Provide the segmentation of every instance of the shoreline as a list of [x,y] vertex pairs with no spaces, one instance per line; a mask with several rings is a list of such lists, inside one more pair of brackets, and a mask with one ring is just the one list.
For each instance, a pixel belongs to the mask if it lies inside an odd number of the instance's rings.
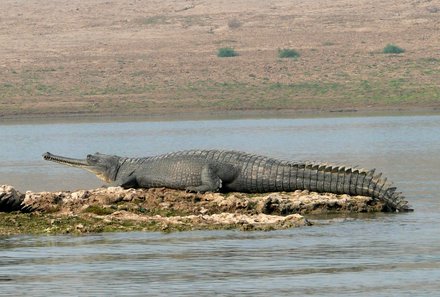
[[440,106],[394,106],[392,107],[367,107],[345,108],[289,109],[267,109],[213,110],[202,111],[197,109],[192,110],[178,111],[179,110],[154,111],[148,114],[141,113],[131,114],[126,112],[121,114],[109,113],[79,113],[75,112],[59,114],[48,111],[43,113],[13,114],[0,115],[0,124],[48,124],[55,123],[120,122],[145,122],[178,121],[219,120],[260,119],[281,118],[279,119],[311,118],[363,117],[400,116],[440,115]]

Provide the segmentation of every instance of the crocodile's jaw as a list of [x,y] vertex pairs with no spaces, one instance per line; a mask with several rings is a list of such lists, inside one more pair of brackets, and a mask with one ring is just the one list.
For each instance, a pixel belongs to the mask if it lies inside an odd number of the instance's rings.
[[115,180],[115,173],[118,167],[118,162],[115,163],[112,159],[117,157],[115,156],[111,156],[98,154],[92,155],[88,155],[86,159],[78,159],[65,157],[56,155],[47,152],[43,154],[43,159],[49,161],[65,165],[84,169],[93,173],[99,178],[105,182],[109,183]]
[[81,168],[85,168],[90,166],[87,161],[86,159],[77,159],[59,156],[47,152],[42,155],[42,156],[44,160],[50,161],[69,166]]

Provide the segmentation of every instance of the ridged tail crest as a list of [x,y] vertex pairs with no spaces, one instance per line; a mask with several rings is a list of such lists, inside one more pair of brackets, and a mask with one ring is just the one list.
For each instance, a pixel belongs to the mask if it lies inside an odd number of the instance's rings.
[[360,169],[353,167],[339,166],[331,165],[324,163],[304,163],[296,163],[290,164],[291,170],[294,174],[289,177],[291,189],[301,189],[319,192],[327,192],[339,194],[359,195],[368,196],[383,201],[388,211],[413,211],[410,207],[401,192],[396,192],[396,188],[386,178],[382,178],[382,173],[376,174],[374,169],[370,170]]

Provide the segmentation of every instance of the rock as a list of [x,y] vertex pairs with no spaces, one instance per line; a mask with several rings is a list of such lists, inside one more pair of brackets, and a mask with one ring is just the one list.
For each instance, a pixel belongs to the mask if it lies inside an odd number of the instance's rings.
[[[0,211],[25,210],[34,210],[46,215],[50,214],[57,216],[55,221],[48,220],[48,224],[56,225],[58,218],[75,216],[80,222],[64,232],[90,232],[105,229],[100,225],[121,224],[120,228],[127,230],[137,230],[136,225],[142,230],[153,228],[165,231],[196,229],[237,228],[243,230],[262,230],[279,229],[311,225],[303,215],[321,213],[339,213],[380,211],[383,205],[378,201],[368,197],[330,194],[324,193],[320,194],[306,191],[283,192],[260,194],[228,193],[229,194],[216,193],[196,194],[183,191],[163,188],[153,189],[124,189],[120,187],[102,188],[69,192],[42,192],[36,193],[28,191],[23,195],[10,186],[5,185],[0,187]],[[48,228],[54,232],[60,232],[60,228]],[[95,228],[86,224],[96,224]]]

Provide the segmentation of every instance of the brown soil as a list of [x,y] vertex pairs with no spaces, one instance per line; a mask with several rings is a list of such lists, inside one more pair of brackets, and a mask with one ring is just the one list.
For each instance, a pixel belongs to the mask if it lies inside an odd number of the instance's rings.
[[23,199],[23,207],[33,212],[29,213],[0,213],[0,234],[35,233],[74,233],[113,231],[126,231],[139,230],[162,231],[208,229],[272,230],[311,225],[304,215],[366,213],[383,211],[383,204],[368,197],[330,194],[321,194],[305,191],[259,194],[254,195],[239,193],[220,194],[216,193],[197,194],[163,188],[151,189],[123,189],[119,187],[71,192],[46,192],[34,193],[29,191],[24,194],[17,192],[10,186],[0,186],[0,199]]
[[[434,112],[440,110],[440,4],[429,0],[380,1],[376,0],[295,1],[283,0],[274,2],[257,0],[241,1],[174,0],[166,1],[110,0],[71,1],[31,0],[27,1],[1,0],[0,5],[0,53],[2,58],[0,66],[0,118],[55,116],[150,115],[236,111],[263,110],[298,112],[381,110],[422,110]],[[276,55],[279,48],[291,48],[300,52],[298,59],[281,59]],[[229,58],[217,58],[217,49],[232,46],[240,56]],[[406,49],[403,54],[383,54],[382,50],[389,42]]]

